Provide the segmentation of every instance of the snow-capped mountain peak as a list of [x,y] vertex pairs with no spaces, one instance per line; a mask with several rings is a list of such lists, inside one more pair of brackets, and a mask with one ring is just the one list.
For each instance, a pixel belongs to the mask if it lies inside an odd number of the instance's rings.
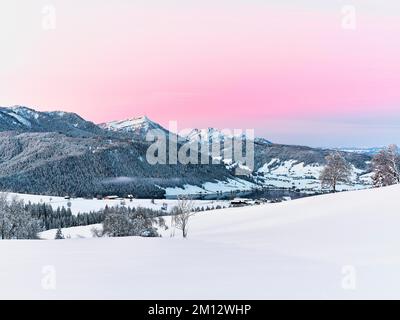
[[204,129],[195,129],[191,130],[188,134],[182,136],[188,140],[193,142],[197,142],[202,141],[207,142],[211,140],[216,142],[217,141],[222,141],[225,139],[225,135],[220,131],[216,129],[212,128],[208,128]]
[[33,124],[39,117],[39,113],[32,109],[27,107],[17,105],[7,108],[4,107],[0,108],[1,118],[5,121],[9,122],[8,126],[11,128],[31,128]]
[[112,121],[110,122],[99,124],[100,127],[107,130],[120,132],[131,133],[144,137],[150,130],[160,130],[168,134],[168,130],[167,130],[157,123],[151,120],[147,116],[143,116],[135,117],[123,120]]
[[5,131],[30,132],[56,132],[74,136],[90,136],[104,134],[104,130],[102,130],[92,123],[85,120],[75,113],[59,111],[37,111],[31,108],[23,106],[16,105],[11,107],[0,107],[0,132]]
[[[221,130],[214,128],[210,127],[205,129],[195,129],[191,130],[188,134],[183,135],[183,137],[192,142],[205,142],[209,143],[214,142],[214,143],[223,142],[228,139],[233,139],[231,138],[246,140],[252,140],[246,136],[246,133],[242,133],[236,134],[230,130]],[[266,144],[272,143],[263,138],[252,138],[256,142]]]

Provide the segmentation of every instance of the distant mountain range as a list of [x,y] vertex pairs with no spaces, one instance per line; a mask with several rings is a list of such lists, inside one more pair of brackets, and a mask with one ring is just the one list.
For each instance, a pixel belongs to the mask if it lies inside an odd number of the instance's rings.
[[[6,191],[55,195],[90,196],[116,194],[121,195],[133,194],[140,197],[162,197],[167,193],[181,193],[196,189],[204,193],[254,188],[258,186],[286,188],[314,191],[319,189],[318,175],[325,163],[325,157],[332,150],[307,147],[275,144],[263,138],[254,138],[255,158],[255,169],[244,177],[236,177],[233,170],[239,166],[246,166],[229,158],[219,157],[220,164],[212,164],[211,157],[209,164],[195,165],[150,165],[146,160],[146,153],[150,143],[145,140],[146,134],[153,129],[168,134],[168,130],[145,116],[95,125],[74,113],[60,111],[50,112],[41,112],[26,107],[17,106],[9,108],[0,107],[0,190]],[[343,189],[362,188],[369,185],[369,162],[372,157],[369,153],[340,151],[354,167],[354,183],[342,186]],[[179,144],[189,141],[193,143],[202,143],[219,139],[222,143],[231,136],[213,128],[193,130],[179,139]],[[247,140],[246,135],[240,139]]]
[[[189,141],[194,142],[208,143],[210,144],[214,141],[223,142],[229,139],[235,138],[245,140],[251,139],[246,136],[245,133],[236,134],[230,130],[227,132],[213,128],[208,128],[204,129],[192,129],[189,133],[181,135]],[[268,144],[272,144],[271,142],[263,138],[255,137],[253,140],[256,142],[261,143]]]
[[335,150],[347,152],[364,154],[373,155],[374,155],[380,152],[383,148],[383,147],[362,148],[359,147],[349,147],[345,148],[334,148]]

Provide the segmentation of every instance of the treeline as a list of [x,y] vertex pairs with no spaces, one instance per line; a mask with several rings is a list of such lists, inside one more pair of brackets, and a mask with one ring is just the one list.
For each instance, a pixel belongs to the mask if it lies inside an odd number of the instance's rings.
[[24,204],[24,202],[16,197],[9,199],[7,194],[0,192],[0,239],[38,239],[38,233],[47,230],[89,225],[103,223],[103,231],[101,235],[114,236],[143,236],[150,237],[159,236],[154,225],[165,226],[162,216],[165,212],[154,210],[147,208],[131,208],[123,206],[117,207],[106,207],[101,210],[73,215],[70,208],[60,207],[54,210],[50,204],[41,203],[37,204],[30,203]]
[[106,218],[115,214],[123,215],[121,214],[153,218],[159,217],[166,214],[164,212],[146,208],[133,208],[121,206],[122,207],[110,207],[106,206],[105,208],[98,211],[92,211],[88,213],[78,213],[77,215],[73,215],[70,208],[58,207],[55,211],[50,204],[35,204],[29,203],[25,205],[25,209],[30,215],[34,219],[38,221],[43,230],[55,229],[72,227],[89,225],[103,223]]
[[78,213],[77,215],[73,215],[70,208],[58,207],[55,211],[50,204],[35,204],[29,203],[25,205],[25,210],[30,214],[32,218],[38,220],[41,226],[45,230],[81,226],[100,223],[104,221],[104,213],[101,211],[97,212],[83,213]]

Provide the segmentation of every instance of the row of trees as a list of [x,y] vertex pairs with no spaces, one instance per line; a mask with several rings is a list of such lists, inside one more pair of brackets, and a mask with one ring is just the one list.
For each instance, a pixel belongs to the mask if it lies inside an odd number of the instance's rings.
[[70,209],[60,208],[53,210],[51,206],[46,204],[30,204],[25,205],[23,201],[16,198],[9,200],[7,194],[0,193],[0,239],[38,239],[38,232],[51,229],[57,229],[56,239],[64,239],[61,228],[88,225],[99,223],[103,223],[103,232],[96,232],[96,236],[109,236],[113,237],[132,236],[136,236],[155,237],[159,235],[155,226],[165,227],[165,221],[161,216],[163,212],[145,208],[110,207],[106,207],[100,211],[80,214],[73,216]]
[[50,204],[34,204],[30,203],[26,204],[21,200],[16,197],[9,198],[8,193],[0,193],[0,239],[38,239],[38,232],[51,229],[58,229],[77,226],[89,225],[103,222],[105,216],[104,212],[107,212],[108,208],[97,212],[81,213],[77,215],[73,215],[70,208],[58,208],[54,211]]
[[97,212],[83,213],[78,213],[77,215],[73,215],[70,208],[58,207],[55,211],[50,204],[41,203],[37,204],[29,203],[25,205],[25,209],[31,214],[31,216],[39,221],[43,229],[46,230],[79,226],[101,223],[104,219],[104,213],[101,211]]
[[[373,157],[372,162],[372,179],[374,187],[382,187],[400,183],[400,155],[398,147],[395,145],[390,145],[382,150]],[[329,188],[335,192],[339,182],[347,183],[351,182],[352,174],[352,166],[343,156],[340,152],[333,152],[326,157],[326,165],[322,171],[320,177],[321,184],[323,188]]]
[[[162,216],[166,214],[164,212],[147,208],[131,208],[123,206],[117,207],[106,207],[100,211],[80,214],[74,216],[69,208],[59,208],[55,210],[48,204],[26,204],[15,196],[10,200],[7,193],[0,193],[0,239],[37,239],[39,232],[51,229],[57,229],[56,235],[55,239],[64,239],[61,228],[102,223],[103,225],[102,231],[94,230],[95,236],[106,236],[115,237],[132,236],[155,237],[159,236],[157,227],[167,228],[165,221]],[[182,200],[173,211],[174,227],[181,229],[184,237],[187,236],[188,219],[193,213],[193,209],[192,202]]]

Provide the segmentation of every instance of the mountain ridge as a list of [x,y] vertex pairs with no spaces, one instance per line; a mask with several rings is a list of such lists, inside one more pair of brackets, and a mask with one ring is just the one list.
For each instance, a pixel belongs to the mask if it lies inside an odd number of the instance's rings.
[[[15,106],[11,108],[0,107],[0,189],[9,191],[63,195],[74,194],[84,196],[92,196],[105,193],[134,194],[151,197],[162,194],[165,188],[180,187],[187,185],[200,186],[207,182],[227,181],[231,179],[246,179],[252,182],[254,186],[319,190],[318,176],[325,163],[325,158],[333,149],[314,148],[303,146],[275,144],[263,138],[254,138],[254,171],[245,173],[248,177],[235,177],[235,168],[245,168],[245,164],[222,156],[218,159],[209,154],[210,161],[203,165],[151,165],[145,161],[148,148],[152,142],[146,141],[145,136],[152,129],[166,133],[170,132],[146,116],[136,117],[97,125],[73,113],[58,111],[40,112],[27,107]],[[340,151],[354,167],[356,182],[342,188],[359,188],[367,186],[370,155]],[[209,128],[204,130],[196,129],[199,136],[193,135],[189,139],[184,137],[178,141],[179,145],[188,141],[201,142],[201,134],[207,138],[214,136],[225,141],[227,137],[217,129]],[[105,186],[101,181],[108,181]],[[115,180],[119,183],[108,183]],[[225,144],[221,144],[221,152]],[[242,134],[241,138],[247,141]]]
[[169,131],[157,123],[151,120],[145,115],[143,116],[139,116],[121,120],[116,120],[108,122],[98,124],[99,127],[106,130],[117,132],[121,132],[134,134],[140,137],[145,138],[146,134],[151,130],[156,130],[169,135]]
[[87,137],[99,135],[107,135],[108,133],[100,128],[92,122],[86,120],[77,114],[72,112],[54,111],[39,111],[23,106],[14,106],[12,107],[0,107],[0,131],[36,132],[59,132],[69,136],[83,137]]

